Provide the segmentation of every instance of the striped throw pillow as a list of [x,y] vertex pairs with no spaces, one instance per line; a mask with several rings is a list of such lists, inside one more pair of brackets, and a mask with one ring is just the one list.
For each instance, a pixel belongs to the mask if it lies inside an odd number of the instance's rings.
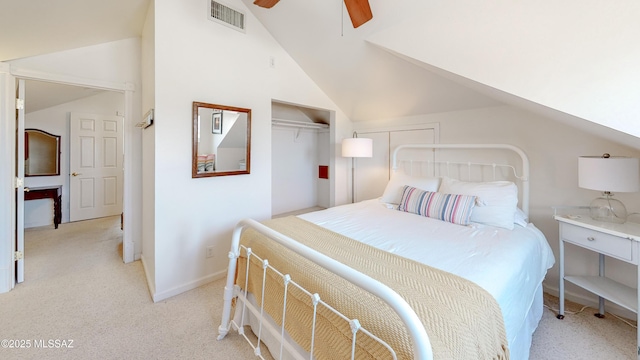
[[449,194],[421,190],[410,186],[404,186],[402,193],[401,201],[398,207],[398,210],[462,225],[469,225],[471,214],[476,201],[476,196]]

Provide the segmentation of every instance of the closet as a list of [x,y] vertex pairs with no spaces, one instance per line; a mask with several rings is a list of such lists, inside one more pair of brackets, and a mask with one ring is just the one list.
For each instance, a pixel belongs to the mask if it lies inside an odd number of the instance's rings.
[[272,102],[272,216],[280,216],[286,214],[295,214],[329,207],[330,193],[329,178],[332,174],[329,168],[330,140],[329,128],[330,120],[330,111],[311,108],[279,102]]

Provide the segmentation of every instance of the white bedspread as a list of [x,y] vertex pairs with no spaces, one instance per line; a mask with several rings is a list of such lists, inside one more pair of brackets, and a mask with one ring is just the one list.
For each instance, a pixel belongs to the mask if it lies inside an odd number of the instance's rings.
[[516,225],[513,231],[500,228],[475,224],[464,226],[449,223],[391,209],[376,199],[301,215],[299,217],[341,234],[376,247],[458,275],[474,282],[488,291],[498,301],[503,313],[508,341],[510,345],[523,324],[534,299],[534,294],[539,287],[547,271],[555,262],[553,253],[544,236],[532,223],[525,227]]

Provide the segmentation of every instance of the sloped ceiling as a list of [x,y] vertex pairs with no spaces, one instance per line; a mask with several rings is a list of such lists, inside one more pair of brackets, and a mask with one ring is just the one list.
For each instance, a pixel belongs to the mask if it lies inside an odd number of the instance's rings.
[[[142,28],[150,0],[27,0],[0,0],[0,61],[6,61],[45,54],[141,36]],[[37,81],[27,81],[25,109],[27,113],[97,94],[98,90]]]
[[[348,15],[341,1],[314,1],[282,0],[270,10],[254,6],[251,0],[240,0],[261,23],[247,26],[264,26],[303,69],[353,121],[378,120],[500,105],[506,102],[637,147],[640,127],[636,125],[640,116],[640,48],[635,44],[640,36],[640,2],[633,0],[578,0],[522,2],[479,2],[475,0],[436,1],[430,0],[370,0],[374,18],[357,29],[352,28]],[[26,1],[0,0],[0,62],[139,36],[150,0],[30,0]],[[219,0],[233,7],[243,7],[237,0]]]
[[613,140],[640,148],[640,86],[640,66],[640,47],[633,45],[640,36],[640,3],[632,0],[617,0],[609,2],[575,0],[526,2],[459,0],[446,2],[423,0],[370,0],[374,19],[354,30],[340,2],[282,0],[271,9],[258,8],[249,0],[241,0],[302,67],[354,121],[370,120],[475,108],[505,103],[529,110]]
[[44,54],[140,36],[144,20],[150,0],[25,0],[0,0],[0,61],[4,61]]
[[[421,1],[398,0],[394,1],[370,0],[374,19],[356,29],[352,28],[348,14],[340,1],[305,1],[283,0],[269,10],[252,5],[252,0],[242,0],[245,4],[283,47],[307,73],[347,115],[353,121],[367,121],[500,105],[499,101],[408,62],[364,41],[372,34],[402,20],[424,6]],[[408,33],[408,39],[414,38],[418,47],[420,39]]]
[[[423,67],[456,75],[462,81],[466,79],[523,99],[535,104],[578,118],[588,120],[640,138],[640,100],[640,72],[636,65],[640,59],[640,47],[634,45],[640,35],[640,3],[633,1],[622,1],[607,2],[567,0],[561,2],[551,1],[527,2],[507,2],[494,9],[479,1],[458,1],[459,7],[431,5],[425,12],[430,17],[414,17],[370,36],[367,40]],[[406,38],[406,34],[416,34],[426,46],[417,46]]]

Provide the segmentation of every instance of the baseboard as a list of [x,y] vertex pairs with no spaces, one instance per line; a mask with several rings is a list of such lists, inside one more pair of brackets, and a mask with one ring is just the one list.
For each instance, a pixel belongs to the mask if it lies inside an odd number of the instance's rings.
[[[12,290],[12,283],[11,278],[13,275],[13,271],[10,270],[12,269],[6,268],[2,268],[4,269],[0,269],[0,294],[5,293],[6,293]],[[12,266],[14,263],[12,260],[11,262]]]
[[145,272],[145,276],[147,281],[148,289],[151,297],[153,301],[153,299],[155,292],[155,283],[149,277],[149,272],[146,263],[145,258],[143,254],[139,255],[143,266],[143,271]]
[[[586,305],[597,310],[599,305],[597,295],[591,294],[592,295],[587,295],[566,290],[565,287],[565,299],[582,305]],[[637,315],[633,312],[628,310],[610,301],[605,301],[605,311],[629,319],[637,320]],[[554,296],[559,297],[559,288],[556,286],[550,286],[543,284],[543,291]]]
[[202,277],[199,279],[181,285],[160,293],[152,293],[152,297],[154,302],[159,302],[182,293],[196,288],[207,284],[214,281],[225,277],[228,269],[224,269],[224,270]]

